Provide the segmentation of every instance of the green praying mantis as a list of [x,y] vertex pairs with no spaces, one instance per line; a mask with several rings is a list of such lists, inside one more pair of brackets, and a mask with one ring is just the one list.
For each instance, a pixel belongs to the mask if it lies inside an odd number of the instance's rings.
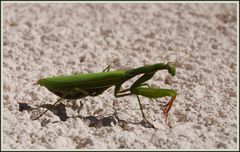
[[[123,70],[110,71],[110,67],[109,66],[101,72],[95,73],[60,76],[51,77],[38,80],[37,83],[45,87],[50,91],[56,95],[60,97],[53,105],[54,106],[58,103],[63,99],[80,99],[89,96],[96,96],[101,95],[104,91],[113,86],[115,86],[114,92],[114,96],[118,98],[131,95],[136,95],[137,97],[141,112],[144,119],[154,128],[156,128],[146,118],[141,104],[139,96],[143,96],[149,98],[154,99],[162,97],[171,97],[170,101],[161,106],[165,107],[164,108],[163,113],[165,116],[165,120],[166,124],[170,127],[167,123],[168,112],[169,112],[177,95],[177,91],[172,89],[152,88],[145,82],[153,77],[156,72],[160,70],[167,70],[170,75],[175,76],[176,68],[174,63],[169,62],[165,64],[159,63],[145,66],[125,71]],[[130,87],[126,89],[122,89],[122,86],[126,81],[138,75],[143,75],[135,81]],[[50,109],[47,109],[37,117],[32,120],[38,119]]]

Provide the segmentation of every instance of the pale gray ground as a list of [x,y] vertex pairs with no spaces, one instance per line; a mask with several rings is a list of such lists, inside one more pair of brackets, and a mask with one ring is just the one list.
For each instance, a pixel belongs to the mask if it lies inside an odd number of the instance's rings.
[[[3,118],[3,143],[2,148],[13,149],[53,148],[62,149],[87,149],[91,148],[100,149],[134,148],[141,149],[176,149],[180,148],[211,149],[221,148],[226,149],[234,149],[238,148],[237,122],[237,4],[87,4],[3,4],[3,106],[2,110]],[[177,62],[177,73],[175,77],[171,77],[166,71],[159,71],[148,83],[153,87],[157,87],[177,89],[179,94],[169,115],[169,121],[174,127],[170,129],[164,124],[164,117],[158,103],[152,102],[147,98],[141,98],[148,118],[159,130],[154,130],[138,123],[134,124],[129,122],[138,122],[142,120],[136,97],[115,98],[113,94],[113,88],[107,90],[101,95],[94,98],[89,97],[82,99],[84,105],[80,112],[80,116],[94,116],[108,119],[116,110],[118,118],[128,122],[124,128],[119,124],[111,126],[89,127],[88,122],[78,117],[70,118],[65,121],[60,121],[59,117],[50,111],[34,122],[29,118],[44,110],[43,108],[33,111],[19,111],[19,103],[25,103],[29,106],[34,107],[44,104],[52,104],[56,101],[57,97],[45,88],[34,84],[38,79],[55,75],[96,72],[102,71],[109,64],[113,69],[129,69],[156,63],[166,63],[170,61]],[[76,116],[79,108],[79,102],[65,102],[67,116]],[[128,85],[132,83],[135,79],[128,82]]]

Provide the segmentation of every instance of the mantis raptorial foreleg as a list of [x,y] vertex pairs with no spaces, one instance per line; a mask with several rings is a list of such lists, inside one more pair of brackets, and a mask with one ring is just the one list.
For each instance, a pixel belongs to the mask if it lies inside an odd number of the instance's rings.
[[[164,105],[160,105],[164,107],[167,106],[166,102],[160,101],[155,98],[148,98],[152,101],[155,100],[156,102],[160,102],[162,104],[166,104]],[[139,86],[148,86],[146,87],[151,88],[149,84],[148,83],[144,83]]]
[[[130,95],[135,94],[137,95],[138,101],[143,118],[152,126],[154,127],[146,118],[141,104],[140,99],[138,95],[142,95],[151,99],[153,98],[156,102],[157,100],[153,97],[151,96],[159,97],[170,96],[172,97],[170,101],[166,103],[167,102],[160,102],[166,104],[161,106],[165,107],[164,112],[163,111],[165,118],[166,116],[165,120],[166,124],[170,127],[170,126],[167,122],[168,113],[171,108],[174,101],[176,97],[175,92],[174,90],[158,89],[149,88],[151,87],[146,83],[145,82],[152,78],[155,73],[156,72],[152,72],[150,73],[145,74],[135,81],[130,88],[126,89],[120,91],[121,85],[124,83],[120,83],[116,85],[115,91],[114,93],[115,97],[121,97]],[[143,88],[140,86],[146,86],[150,89],[145,88],[147,89],[144,90],[138,88]],[[128,91],[130,91],[130,93],[124,93]],[[157,93],[153,91],[157,91],[158,95]],[[154,92],[151,92],[152,91]]]
[[153,72],[149,74],[145,74],[135,81],[130,88],[122,90],[121,89],[122,84],[127,81],[124,81],[120,83],[115,85],[114,96],[117,97],[121,97],[125,96],[132,95],[131,93],[120,94],[128,91],[129,91],[134,88],[137,87],[141,86],[142,84],[152,78],[155,73],[156,72]]
[[174,101],[175,101],[176,97],[176,94],[175,97],[174,95],[166,105],[166,109],[165,107],[163,114],[165,115],[165,122],[171,129],[171,126],[168,122],[167,124],[168,113],[170,110],[172,106]]

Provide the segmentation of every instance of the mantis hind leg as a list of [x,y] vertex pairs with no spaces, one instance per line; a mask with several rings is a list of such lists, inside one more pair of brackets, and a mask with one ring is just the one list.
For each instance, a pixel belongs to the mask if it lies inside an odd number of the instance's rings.
[[[75,88],[69,91],[56,101],[52,106],[53,107],[63,99],[73,92],[75,91],[80,92],[87,96],[88,94],[89,93],[85,91],[78,88]],[[36,120],[46,113],[49,109],[46,110],[38,116],[37,117],[32,119],[32,120]]]

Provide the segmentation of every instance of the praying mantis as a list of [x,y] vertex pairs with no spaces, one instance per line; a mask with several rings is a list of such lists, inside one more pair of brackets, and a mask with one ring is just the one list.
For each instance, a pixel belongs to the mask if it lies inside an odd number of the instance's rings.
[[[165,116],[165,120],[166,124],[170,127],[167,123],[168,112],[169,112],[177,95],[177,91],[173,89],[152,88],[145,82],[153,77],[156,72],[160,70],[167,70],[170,75],[175,76],[176,72],[176,67],[174,63],[168,62],[167,64],[159,63],[145,66],[125,71],[123,70],[110,71],[110,67],[109,66],[101,72],[96,73],[80,74],[69,75],[50,77],[41,79],[37,81],[37,85],[38,84],[45,87],[50,91],[56,95],[60,97],[53,105],[54,106],[58,103],[63,99],[80,99],[89,96],[97,96],[102,94],[106,90],[115,85],[114,96],[117,98],[132,95],[136,95],[137,97],[141,112],[144,119],[154,128],[156,128],[146,118],[141,104],[139,96],[156,99],[162,97],[171,97],[170,101],[163,105],[164,109],[163,113]],[[126,89],[122,89],[122,85],[127,81],[138,75],[143,75],[135,81],[130,87]],[[47,109],[37,117],[32,120],[36,120],[48,111]]]

